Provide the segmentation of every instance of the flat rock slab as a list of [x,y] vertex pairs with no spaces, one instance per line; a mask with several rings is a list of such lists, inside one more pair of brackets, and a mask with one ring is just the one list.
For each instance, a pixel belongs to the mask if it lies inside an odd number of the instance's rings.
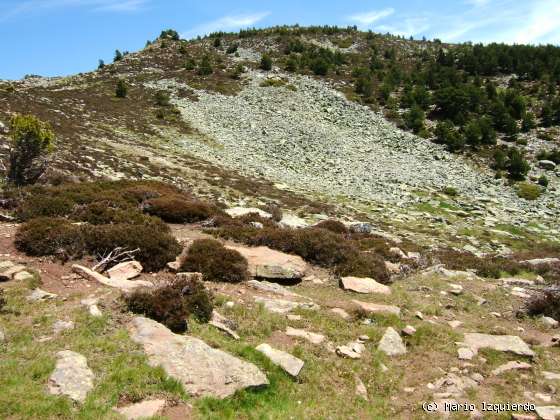
[[289,214],[284,214],[280,222],[279,223],[280,226],[284,227],[297,229],[302,228],[308,227],[308,223],[303,219],[295,215]]
[[275,313],[285,314],[289,312],[298,308],[306,309],[311,310],[315,310],[319,309],[319,306],[311,302],[297,302],[279,299],[271,299],[260,297],[255,297],[255,301],[264,305],[265,309]]
[[519,336],[498,335],[494,335],[475,333],[465,333],[464,340],[465,345],[470,348],[476,353],[480,349],[485,348],[489,348],[497,351],[508,352],[523,356],[528,356],[533,357],[535,354],[523,340]]
[[235,208],[230,208],[225,210],[226,213],[230,216],[235,218],[244,216],[246,215],[255,213],[264,218],[270,219],[272,216],[271,214],[260,209],[256,208],[234,207]]
[[232,249],[237,251],[247,259],[248,263],[248,268],[250,275],[256,278],[271,279],[300,279],[304,277],[308,267],[307,264],[301,257],[284,253],[265,247],[248,247],[238,246],[234,247],[230,246],[226,248]]
[[110,279],[119,281],[128,280],[138,277],[141,273],[143,269],[142,265],[137,261],[128,261],[117,264],[106,272]]
[[377,304],[355,300],[351,301],[356,304],[360,309],[368,313],[376,314],[389,315],[393,315],[400,316],[400,308],[392,305],[387,305]]
[[381,351],[391,357],[406,354],[407,351],[401,337],[396,330],[391,327],[388,327],[378,345],[378,350]]
[[157,399],[153,400],[147,400],[128,406],[115,409],[118,413],[125,417],[128,420],[136,420],[148,418],[155,416],[163,410],[166,404],[166,401],[162,399]]
[[341,283],[344,290],[348,290],[364,294],[369,294],[374,293],[386,295],[390,295],[391,291],[390,287],[382,284],[378,282],[371,278],[345,277],[341,277]]
[[304,362],[296,357],[286,352],[272,348],[269,344],[263,343],[256,347],[256,350],[260,352],[270,359],[272,363],[280,367],[289,374],[295,378],[300,372],[304,365]]
[[65,350],[57,353],[57,360],[55,368],[49,379],[48,388],[50,394],[57,395],[65,395],[77,402],[83,403],[85,400],[89,391],[93,388],[94,375],[87,365],[87,360],[83,355],[71,351]]
[[246,283],[254,289],[279,295],[289,297],[302,297],[295,293],[276,283],[272,283],[267,281],[250,280]]
[[358,341],[353,341],[355,342],[350,342],[345,345],[338,346],[335,350],[336,354],[342,357],[353,359],[360,359],[362,354],[365,350],[365,346],[362,342]]
[[494,375],[499,375],[505,372],[513,370],[528,370],[532,368],[533,367],[529,364],[525,362],[514,361],[510,361],[500,366],[492,371],[493,376]]
[[225,332],[237,341],[241,338],[239,336],[229,325],[231,322],[216,311],[214,310],[209,324]]
[[268,381],[265,375],[254,364],[243,361],[225,352],[211,347],[199,339],[193,337],[175,334],[167,328],[153,320],[142,317],[135,317],[129,327],[132,340],[142,345],[151,366],[162,366],[168,375],[181,382],[188,393],[194,396],[210,396],[218,398],[225,398],[244,388],[267,385]]
[[291,327],[287,327],[285,332],[288,336],[300,338],[304,339],[308,341],[313,344],[319,345],[325,340],[325,336],[321,334],[310,332],[300,329],[296,329]]
[[88,280],[95,281],[107,286],[111,287],[116,288],[123,291],[131,291],[137,288],[142,287],[153,287],[153,284],[151,282],[139,280],[135,281],[115,279],[109,278],[90,269],[86,267],[75,264],[71,266],[73,272]]
[[47,292],[41,289],[38,288],[33,290],[31,294],[27,296],[27,300],[32,301],[43,301],[49,299],[53,299],[57,297],[57,295],[52,293]]
[[535,406],[535,411],[539,417],[540,418],[544,420],[554,420],[560,418],[560,407],[558,406],[537,406],[536,408]]
[[35,276],[33,274],[26,270],[16,273],[13,277],[13,280],[19,282],[24,282],[28,281],[33,280]]

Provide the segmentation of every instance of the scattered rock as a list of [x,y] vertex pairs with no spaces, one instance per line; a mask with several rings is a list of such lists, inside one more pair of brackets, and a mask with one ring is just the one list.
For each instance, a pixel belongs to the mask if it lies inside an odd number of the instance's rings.
[[536,408],[535,406],[535,411],[539,417],[543,420],[556,420],[559,416],[560,418],[560,407],[556,406],[537,406]]
[[129,326],[132,340],[143,346],[149,360],[150,365],[163,367],[167,374],[182,383],[188,393],[194,396],[212,396],[218,398],[225,398],[244,388],[261,386],[269,384],[267,378],[255,365],[241,360],[223,351],[212,348],[201,340],[190,336],[174,334],[164,326],[152,320],[141,317],[135,317]]
[[299,308],[311,310],[317,310],[319,307],[315,304],[311,302],[297,302],[278,299],[272,299],[261,297],[255,297],[255,302],[263,304],[265,308],[271,312],[284,314],[296,309]]
[[466,376],[460,376],[456,374],[452,373],[447,373],[446,375],[438,380],[434,384],[434,389],[442,390],[451,396],[460,397],[467,389],[478,388],[478,383],[474,380]]
[[369,401],[368,396],[367,389],[365,385],[362,380],[358,377],[356,375],[356,381],[355,394],[366,401]]
[[288,320],[293,321],[298,321],[302,320],[302,316],[299,315],[289,314],[288,313],[287,318]]
[[72,271],[85,279],[92,281],[95,281],[107,286],[119,289],[125,292],[133,290],[139,287],[153,287],[153,284],[150,282],[141,280],[135,281],[116,279],[109,278],[102,275],[90,269],[80,265],[74,264],[72,267]]
[[383,352],[391,357],[406,354],[406,348],[398,332],[391,327],[388,327],[385,332],[381,340],[378,345],[378,350]]
[[[12,264],[7,266],[2,270],[0,270],[0,282],[3,282],[13,280],[15,275],[25,270],[26,268],[25,266],[21,265],[16,265]],[[7,262],[10,263],[12,262]]]
[[5,333],[3,329],[1,327],[0,330],[0,344],[5,343],[6,339]]
[[13,280],[19,282],[25,282],[33,280],[35,277],[33,274],[27,271],[20,271],[13,276]]
[[545,316],[541,317],[541,322],[546,326],[552,328],[557,328],[559,324],[559,322],[553,318]]
[[386,295],[390,295],[391,291],[390,287],[382,284],[378,282],[371,278],[345,277],[342,277],[341,280],[342,287],[346,290],[350,290],[359,293],[367,294],[374,293]]
[[475,333],[465,333],[464,340],[466,346],[472,349],[475,354],[480,348],[490,348],[498,351],[509,352],[519,355],[533,357],[535,354],[523,340],[519,336],[498,335],[494,335]]
[[463,293],[463,288],[461,285],[455,284],[449,284],[450,288],[449,293],[456,295],[459,295]]
[[424,318],[423,314],[421,312],[417,311],[415,314],[415,317],[421,320],[425,319]]
[[154,400],[147,400],[124,407],[118,408],[116,410],[119,414],[123,416],[128,420],[138,420],[144,418],[150,418],[155,416],[162,411],[166,404],[166,401],[162,399],[158,399]]
[[525,279],[517,278],[504,278],[500,280],[504,286],[532,286],[536,283],[534,281]]
[[258,214],[261,217],[269,219],[272,218],[272,215],[260,209],[256,208],[234,207],[235,208],[226,209],[225,212],[230,216],[234,218],[242,217],[243,216],[254,213]]
[[512,370],[527,370],[532,368],[533,367],[529,364],[525,362],[514,361],[510,361],[500,366],[492,371],[493,376],[494,375],[499,375],[505,372]]
[[81,300],[81,304],[87,307],[88,309],[89,314],[94,317],[101,317],[102,313],[97,305],[98,303],[98,299],[96,298],[89,298]]
[[49,299],[53,299],[57,297],[57,295],[52,293],[47,292],[38,288],[33,290],[31,294],[27,296],[27,300],[32,301],[41,301]]
[[50,375],[48,387],[50,394],[67,396],[73,400],[82,403],[85,401],[88,393],[93,387],[94,375],[87,365],[87,360],[83,355],[71,351],[65,350],[57,353],[57,360],[54,372]]
[[402,329],[402,334],[406,336],[411,336],[415,334],[416,333],[416,329],[412,326],[411,325],[407,325],[406,327]]
[[400,316],[400,308],[391,305],[373,304],[375,303],[364,302],[356,300],[351,301],[356,304],[362,310],[368,313],[388,315],[393,315]]
[[539,160],[538,162],[538,166],[543,169],[548,170],[554,170],[556,167],[556,163],[552,161],[548,160]]
[[555,264],[560,263],[560,258],[550,257],[552,258],[545,258],[526,260],[520,262],[523,264],[527,264],[531,266],[535,266],[544,265],[549,266]]
[[227,319],[214,310],[212,313],[212,317],[209,324],[225,332],[229,335],[236,340],[240,339],[239,335],[231,328],[232,322]]
[[290,214],[284,214],[279,224],[282,227],[292,228],[296,229],[308,227],[308,223],[303,219],[297,216]]
[[304,365],[303,361],[290,354],[283,351],[272,348],[269,344],[263,343],[256,347],[256,350],[260,352],[270,359],[272,363],[280,367],[289,374],[295,378],[300,372]]
[[451,320],[453,321],[448,321],[448,325],[453,329],[455,329],[463,325],[463,322],[456,320]]
[[249,273],[252,277],[266,279],[300,279],[304,277],[307,270],[307,263],[301,257],[284,253],[265,247],[257,247],[229,246],[228,248],[237,251],[247,259]]
[[335,314],[346,320],[350,319],[350,315],[343,309],[339,308],[331,308],[330,311]]
[[285,332],[287,336],[302,338],[308,341],[313,344],[319,345],[325,340],[325,336],[320,334],[310,332],[300,329],[296,329],[291,327],[287,327]]
[[301,297],[295,293],[290,291],[284,287],[278,284],[265,281],[249,280],[247,283],[249,286],[255,289],[284,296],[291,297]]
[[357,341],[353,342],[350,342],[345,345],[339,346],[335,349],[336,354],[342,357],[347,357],[353,359],[359,359],[365,349],[364,343]]
[[460,347],[458,350],[458,358],[461,360],[472,360],[475,354],[470,348]]
[[136,261],[127,261],[118,264],[111,268],[112,269],[107,270],[107,274],[110,279],[118,281],[124,281],[132,279],[139,276],[143,269],[142,265]]
[[57,320],[53,325],[53,330],[55,335],[61,333],[62,331],[74,329],[74,325],[75,326],[73,321],[69,321]]

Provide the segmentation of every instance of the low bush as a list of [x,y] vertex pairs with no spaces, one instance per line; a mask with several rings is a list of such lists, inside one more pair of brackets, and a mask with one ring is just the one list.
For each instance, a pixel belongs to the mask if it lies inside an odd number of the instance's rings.
[[328,230],[335,233],[344,234],[348,233],[348,228],[342,223],[338,221],[334,220],[325,220],[318,223],[314,226],[316,228]]
[[181,271],[190,272],[199,272],[203,274],[206,281],[237,283],[248,279],[248,264],[246,259],[237,251],[225,248],[220,242],[212,239],[196,240],[190,247],[186,257],[180,268]]
[[21,225],[18,230],[15,237],[15,245],[17,249],[31,256],[40,256],[55,255],[64,257],[64,259],[79,257],[83,254],[85,246],[84,236],[81,227],[73,224],[67,220],[54,218],[36,218]]
[[45,194],[38,194],[34,200],[26,200],[16,209],[16,216],[21,220],[28,220],[39,217],[63,217],[71,213],[74,207],[73,201],[68,198],[59,196],[49,196]]
[[528,303],[526,308],[527,312],[530,316],[547,316],[555,319],[556,320],[560,320],[560,292],[556,291],[557,292],[551,291],[549,292],[541,293],[538,295],[533,297]]
[[3,313],[7,304],[7,301],[4,295],[4,290],[0,288],[0,313]]
[[159,217],[166,222],[171,223],[193,223],[209,219],[218,213],[218,209],[206,203],[192,200],[188,200],[178,195],[171,195],[152,199],[146,202],[143,207],[146,212],[152,215]]
[[84,231],[85,243],[87,252],[92,255],[103,255],[108,253],[118,247],[122,247],[128,250],[140,249],[135,258],[144,266],[145,271],[157,271],[165,267],[168,262],[174,260],[181,250],[181,247],[174,237],[170,234],[167,226],[162,224],[145,225],[123,224],[113,224],[111,225],[85,226]]
[[528,182],[521,182],[517,184],[516,189],[517,195],[521,198],[531,201],[535,200],[539,198],[542,192],[542,188],[538,185],[533,184]]
[[520,273],[523,268],[516,260],[507,258],[495,256],[490,256],[482,258],[470,253],[448,249],[439,251],[432,262],[437,262],[441,263],[447,268],[453,270],[475,270],[478,276],[490,278],[500,278],[503,273],[514,276]]
[[201,322],[206,322],[210,320],[213,309],[212,297],[201,282],[193,279],[178,278],[168,277],[168,281],[161,286],[154,289],[138,289],[124,297],[125,303],[130,311],[145,316],[162,323],[175,332],[179,333],[187,330],[189,317],[194,316]]

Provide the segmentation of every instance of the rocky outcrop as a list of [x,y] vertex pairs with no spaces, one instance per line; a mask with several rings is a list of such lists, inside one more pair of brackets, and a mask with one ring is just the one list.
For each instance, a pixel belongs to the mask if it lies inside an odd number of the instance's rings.
[[131,339],[142,346],[151,366],[161,366],[167,374],[182,383],[188,393],[194,396],[212,396],[218,398],[225,398],[242,389],[267,385],[268,381],[266,377],[255,365],[239,359],[223,351],[210,347],[200,339],[188,336],[175,334],[164,326],[152,320],[141,317],[135,317],[129,327]]
[[534,356],[535,354],[523,340],[519,336],[497,335],[493,335],[477,333],[466,333],[464,337],[464,344],[476,353],[480,349],[489,348],[497,351],[508,352],[523,356]]
[[249,265],[248,269],[251,276],[256,278],[280,280],[285,279],[300,279],[304,277],[307,270],[307,265],[301,257],[283,253],[279,251],[273,250],[267,247],[244,247],[240,246],[232,247],[227,247],[236,250],[247,259]]

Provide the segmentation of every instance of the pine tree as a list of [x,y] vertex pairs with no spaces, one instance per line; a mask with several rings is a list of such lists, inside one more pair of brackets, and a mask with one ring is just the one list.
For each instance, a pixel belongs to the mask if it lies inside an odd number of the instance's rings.
[[262,55],[260,64],[260,68],[265,71],[270,71],[272,68],[272,58],[266,53]]
[[128,88],[124,80],[119,80],[116,87],[115,94],[117,98],[126,98],[128,92]]

